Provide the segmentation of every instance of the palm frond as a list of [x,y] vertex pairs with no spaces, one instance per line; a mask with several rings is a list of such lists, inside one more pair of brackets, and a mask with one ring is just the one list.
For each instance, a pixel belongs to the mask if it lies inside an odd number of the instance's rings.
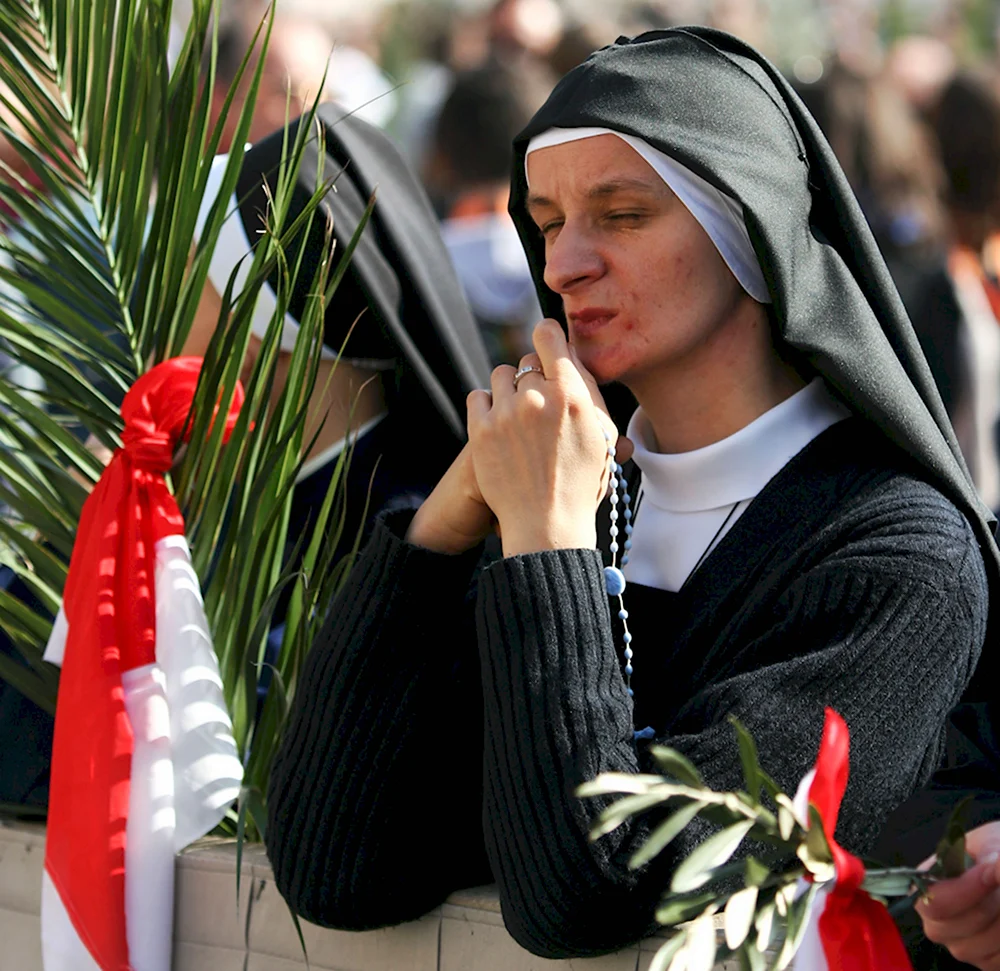
[[[217,12],[211,0],[193,0],[191,20],[174,68],[168,69],[169,2],[153,0],[9,0],[0,11],[0,77],[11,80],[0,94],[0,130],[42,187],[34,189],[7,167],[0,174],[0,198],[19,218],[17,230],[0,238],[0,349],[41,378],[42,392],[0,383],[0,562],[12,567],[41,607],[30,607],[10,593],[0,592],[0,624],[24,662],[0,656],[0,676],[51,711],[58,677],[40,659],[61,594],[80,509],[103,466],[83,440],[90,438],[111,449],[120,445],[120,398],[142,370],[180,352],[192,328],[216,243],[236,189],[242,153],[232,152],[219,193],[196,240],[199,212],[228,111],[239,111],[232,144],[246,143],[274,15],[265,16],[230,88],[223,117],[212,122],[211,102],[217,62]],[[274,394],[281,331],[312,219],[329,186],[318,169],[313,196],[304,210],[289,218],[293,189],[308,140],[320,137],[313,108],[285,142],[262,232],[247,260],[249,272],[240,288],[232,275],[204,364],[190,421],[190,442],[174,478],[236,728],[248,769],[247,785],[266,791],[266,776],[301,662],[346,565],[333,562],[331,538],[341,531],[342,507],[335,496],[349,457],[342,456],[311,540],[294,545],[287,535],[292,492],[307,449],[306,414],[318,374],[325,310],[358,238],[334,259],[332,237],[312,280],[282,394]],[[231,401],[249,345],[252,312],[260,289],[275,275],[277,307],[246,386],[246,401],[227,445],[213,414]],[[290,591],[284,650],[276,666],[276,691],[256,724],[257,697],[271,612],[282,591]]]

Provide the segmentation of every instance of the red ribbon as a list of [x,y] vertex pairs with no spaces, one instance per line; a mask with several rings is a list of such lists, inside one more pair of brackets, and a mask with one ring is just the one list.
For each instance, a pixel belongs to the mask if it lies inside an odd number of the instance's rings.
[[912,967],[899,933],[886,907],[860,888],[866,872],[862,861],[842,848],[833,837],[849,774],[849,733],[846,721],[829,706],[825,711],[825,725],[815,769],[815,776],[809,790],[809,802],[819,814],[825,836],[831,850],[836,870],[835,885],[826,898],[826,905],[817,923],[829,971],[912,971]]
[[[155,662],[155,545],[162,537],[184,533],[184,519],[164,480],[191,409],[203,359],[187,356],[166,361],[140,377],[125,396],[121,410],[125,425],[122,443],[83,506],[62,601],[68,627],[56,713],[45,866],[82,941],[104,971],[130,968],[124,921],[124,857],[133,735],[124,706],[121,673]],[[225,438],[232,433],[244,395],[238,384],[226,419]]]

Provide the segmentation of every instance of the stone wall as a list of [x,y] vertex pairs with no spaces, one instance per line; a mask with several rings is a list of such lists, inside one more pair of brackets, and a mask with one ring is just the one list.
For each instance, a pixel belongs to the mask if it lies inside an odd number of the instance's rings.
[[[236,855],[234,842],[210,839],[195,844],[178,858],[176,897],[174,971],[307,971],[300,944],[288,910],[276,889],[265,855],[259,846],[248,846],[243,855],[239,902],[236,895]],[[659,942],[655,939],[618,954],[583,960],[549,961],[532,956],[513,941],[504,929],[495,888],[488,887],[456,893],[442,906],[420,920],[391,929],[361,933],[337,932],[302,924],[312,971],[560,971],[647,971]],[[0,970],[5,971],[41,971],[39,906],[45,835],[43,826],[0,826]],[[721,965],[717,971],[735,971]]]

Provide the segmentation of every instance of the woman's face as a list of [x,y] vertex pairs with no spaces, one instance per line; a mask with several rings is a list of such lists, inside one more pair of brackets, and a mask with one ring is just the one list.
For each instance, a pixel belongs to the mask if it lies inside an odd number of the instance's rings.
[[529,192],[528,211],[545,238],[545,283],[562,297],[570,338],[582,362],[601,383],[617,379],[631,386],[718,350],[725,350],[727,326],[744,300],[751,300],[733,276],[705,231],[655,171],[624,140],[609,133],[534,151],[528,157]]

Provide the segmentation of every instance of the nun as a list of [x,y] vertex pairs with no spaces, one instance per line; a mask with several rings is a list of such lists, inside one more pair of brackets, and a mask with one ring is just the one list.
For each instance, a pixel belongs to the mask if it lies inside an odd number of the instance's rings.
[[[654,911],[674,867],[712,832],[694,821],[647,867],[633,872],[626,863],[659,820],[639,818],[592,843],[587,836],[605,803],[575,796],[577,785],[603,772],[650,772],[649,739],[680,749],[720,791],[744,785],[730,715],[754,733],[764,767],[790,792],[813,764],[827,705],[841,713],[851,730],[851,772],[836,837],[855,854],[871,851],[887,814],[928,781],[945,754],[947,712],[994,690],[997,662],[982,646],[996,626],[988,607],[1000,573],[991,520],[969,480],[925,360],[856,201],[818,128],[776,69],[737,38],[706,28],[675,28],[617,40],[566,75],[515,142],[510,206],[546,315],[520,368],[496,367],[489,388],[468,396],[469,442],[419,510],[382,517],[306,665],[270,781],[267,845],[278,887],[296,913],[323,925],[362,930],[414,919],[463,886],[496,881],[505,927],[530,952],[549,958],[597,955],[630,945],[655,929]],[[604,406],[601,387],[624,384],[639,403],[621,439]],[[491,560],[481,544],[495,529],[503,552]]]
[[[465,394],[489,381],[489,358],[440,236],[431,206],[420,184],[387,135],[332,102],[317,109],[323,136],[308,140],[285,224],[303,212],[314,192],[318,172],[332,182],[311,223],[295,285],[282,324],[274,396],[280,392],[299,330],[299,322],[316,269],[328,250],[327,225],[332,225],[334,256],[351,241],[374,193],[375,207],[325,314],[321,363],[306,419],[305,440],[315,439],[297,476],[288,535],[293,543],[307,533],[324,500],[344,448],[352,448],[343,489],[345,518],[336,555],[352,550],[359,536],[364,540],[380,510],[416,505],[428,494],[465,442]],[[277,179],[285,142],[295,138],[299,120],[246,148],[238,181],[210,263],[207,285],[184,353],[203,354],[217,323],[222,297],[234,271],[237,293],[249,275],[252,249],[260,234]],[[261,289],[252,316],[250,346],[243,373],[250,370],[277,308],[277,271]],[[213,163],[195,232],[200,234],[218,194],[229,157],[220,155]]]

